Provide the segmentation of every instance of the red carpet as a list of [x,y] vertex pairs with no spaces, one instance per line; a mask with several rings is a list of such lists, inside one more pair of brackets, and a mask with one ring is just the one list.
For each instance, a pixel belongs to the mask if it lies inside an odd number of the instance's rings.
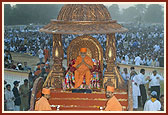
[[[104,93],[98,92],[100,93],[83,94],[85,93],[71,93],[70,91],[68,92],[63,92],[59,89],[54,89],[56,90],[51,90],[51,97],[49,101],[49,103],[53,106],[55,106],[51,108],[54,110],[56,110],[56,106],[58,105],[62,106],[60,108],[60,110],[65,111],[99,111],[99,107],[105,107],[107,100]],[[116,99],[117,98],[123,107],[123,108],[126,112],[127,109],[128,103],[128,96],[126,91],[124,90],[119,90],[115,92]],[[41,96],[39,95],[39,93],[37,97]]]

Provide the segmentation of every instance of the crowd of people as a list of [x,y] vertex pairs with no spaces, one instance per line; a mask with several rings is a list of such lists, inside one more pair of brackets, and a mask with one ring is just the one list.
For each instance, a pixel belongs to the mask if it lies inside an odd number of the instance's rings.
[[[36,67],[36,69],[37,70],[33,71],[32,72],[30,67],[27,71],[28,73],[28,79],[26,79],[25,78],[24,83],[22,86],[21,84],[19,88],[18,88],[20,81],[17,81],[17,80],[13,82],[14,86],[14,87],[11,91],[11,84],[7,84],[7,81],[3,82],[5,83],[5,88],[4,88],[5,93],[4,97],[5,97],[4,101],[5,107],[4,109],[7,111],[27,111],[29,109],[30,105],[31,92],[32,90],[34,81],[39,77],[43,77],[44,81],[45,80],[50,70],[49,65],[44,63],[43,61],[42,63],[38,63]],[[25,66],[24,68],[26,68]]]
[[[164,80],[164,78],[160,75],[158,74],[156,70],[154,70],[151,76],[146,76],[145,73],[145,69],[141,69],[139,73],[139,74],[136,72],[134,67],[131,67],[130,70],[130,74],[127,69],[128,68],[124,68],[122,73],[121,71],[120,73],[122,77],[125,82],[126,86],[128,82],[128,80],[131,80],[132,82],[132,86],[133,104],[133,109],[136,111],[140,107],[144,108],[144,111],[153,111],[164,110],[164,95],[161,95],[160,90],[160,82]],[[151,103],[146,99],[150,98],[150,95],[153,103]],[[145,83],[146,84],[147,84],[148,82],[149,86],[146,91]],[[118,68],[120,72],[120,68],[118,66]],[[157,101],[156,103],[154,102]],[[146,93],[147,92],[149,93]],[[148,104],[149,103],[151,104]]]
[[29,85],[29,83],[28,79],[25,79],[24,82],[25,83],[19,86],[20,81],[15,81],[13,82],[14,86],[11,90],[11,86],[12,85],[8,84],[7,83],[5,80],[4,85],[5,85],[4,88],[4,110],[7,111],[27,111],[29,109],[30,105],[31,89]]
[[[126,64],[130,64],[141,65],[157,67],[161,66],[163,67],[164,47],[164,26],[162,25],[147,25],[140,24],[142,25],[128,24],[123,24],[124,27],[128,28],[129,31],[124,33],[117,33],[115,34],[116,38],[117,60],[115,60],[119,63]],[[4,49],[11,52],[15,52],[26,53],[33,56],[39,56],[40,59],[41,57],[39,55],[40,51],[38,50],[43,50],[47,48],[49,52],[49,56],[52,56],[52,36],[51,34],[47,34],[37,31],[43,26],[34,26],[30,25],[32,26],[19,26],[5,27],[4,40]],[[67,35],[62,35],[62,41],[64,48],[64,56],[66,59],[67,55],[67,46],[68,48],[70,42],[75,38],[81,35],[73,35],[69,34]],[[105,54],[106,46],[106,35],[104,34],[91,34],[92,37],[97,38],[103,49],[103,53]]]
[[117,63],[128,64],[143,65],[148,66],[159,67],[159,66],[163,67],[163,62],[162,62],[164,55],[164,26],[162,25],[146,25],[148,24],[142,25],[144,24],[140,25],[128,24],[130,25],[125,25],[126,29],[127,27],[129,31],[125,33],[122,33],[116,34],[117,53]]

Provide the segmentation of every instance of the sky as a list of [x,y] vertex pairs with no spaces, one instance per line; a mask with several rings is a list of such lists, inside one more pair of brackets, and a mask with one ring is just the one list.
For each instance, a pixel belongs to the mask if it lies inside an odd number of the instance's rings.
[[[127,7],[134,6],[134,4],[133,4],[118,4],[120,9],[129,8]],[[109,7],[109,6],[113,4],[104,4],[104,5]]]
[[[129,7],[132,6],[137,5],[135,4],[118,4],[120,9],[121,10]],[[108,7],[113,4],[109,3],[105,3],[107,4],[103,4]],[[16,4],[12,3],[10,4],[13,6]],[[163,6],[162,3],[161,5]],[[115,2],[115,4],[116,4],[116,3]],[[147,3],[147,5],[148,5],[148,4]]]
[[[127,8],[131,6],[134,6],[134,4],[119,4],[119,7],[121,11],[123,8]],[[113,4],[103,4],[108,7]],[[11,2],[11,6],[14,6],[16,4],[12,3]]]

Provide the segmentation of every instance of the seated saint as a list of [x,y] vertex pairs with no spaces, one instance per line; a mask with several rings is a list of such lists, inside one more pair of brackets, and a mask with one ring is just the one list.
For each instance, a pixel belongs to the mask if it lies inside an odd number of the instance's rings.
[[76,68],[75,73],[75,84],[74,88],[79,88],[83,81],[84,76],[85,76],[86,86],[86,88],[88,88],[90,84],[91,76],[90,68],[91,70],[93,67],[93,63],[92,59],[88,56],[86,55],[87,49],[88,48],[82,48],[81,47],[80,52],[81,55],[77,57],[77,58],[74,65],[72,66]]

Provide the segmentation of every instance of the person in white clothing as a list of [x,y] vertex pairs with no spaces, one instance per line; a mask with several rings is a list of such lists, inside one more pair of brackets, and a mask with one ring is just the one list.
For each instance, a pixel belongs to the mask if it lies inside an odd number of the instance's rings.
[[163,77],[156,73],[158,72],[155,70],[154,70],[152,75],[151,75],[149,80],[150,82],[151,93],[152,91],[156,91],[157,93],[157,98],[159,101],[160,93],[160,81],[163,81],[165,79]]
[[146,102],[144,106],[144,111],[160,111],[161,109],[161,104],[157,99],[157,92],[156,91],[152,91],[151,95],[151,99],[147,101]]
[[127,54],[125,56],[125,63],[128,64],[129,62],[129,58]]
[[123,71],[125,72],[122,72],[122,77],[125,82],[126,85],[127,83],[127,82],[130,78],[130,74],[128,73],[127,68],[124,68]]
[[41,64],[43,61],[43,56],[44,58],[43,50],[40,48],[38,51],[39,59]]
[[134,60],[135,64],[136,65],[140,65],[142,60],[141,59],[138,53],[137,58],[136,56]]
[[140,102],[140,106],[141,104],[144,108],[144,105],[147,99],[146,88],[145,89],[145,84],[149,82],[148,78],[149,80],[149,76],[148,75],[145,79],[145,69],[141,69],[139,74],[138,75],[141,80],[139,87],[140,88],[141,98],[140,96],[141,99],[139,100],[142,100],[142,105],[140,101],[139,104]]
[[12,85],[8,84],[7,83],[5,93],[6,105],[7,111],[14,111],[14,104],[15,98],[13,92],[11,90],[11,86]]
[[122,64],[126,64],[125,57],[123,57],[121,63]]
[[152,61],[153,61],[150,55],[148,60],[147,58],[147,66],[151,66],[152,65]]
[[139,76],[138,75],[134,75],[133,77],[132,75],[132,88],[133,102],[133,109],[135,112],[138,108],[138,96],[140,96],[140,91],[139,86],[141,82],[141,80]]

